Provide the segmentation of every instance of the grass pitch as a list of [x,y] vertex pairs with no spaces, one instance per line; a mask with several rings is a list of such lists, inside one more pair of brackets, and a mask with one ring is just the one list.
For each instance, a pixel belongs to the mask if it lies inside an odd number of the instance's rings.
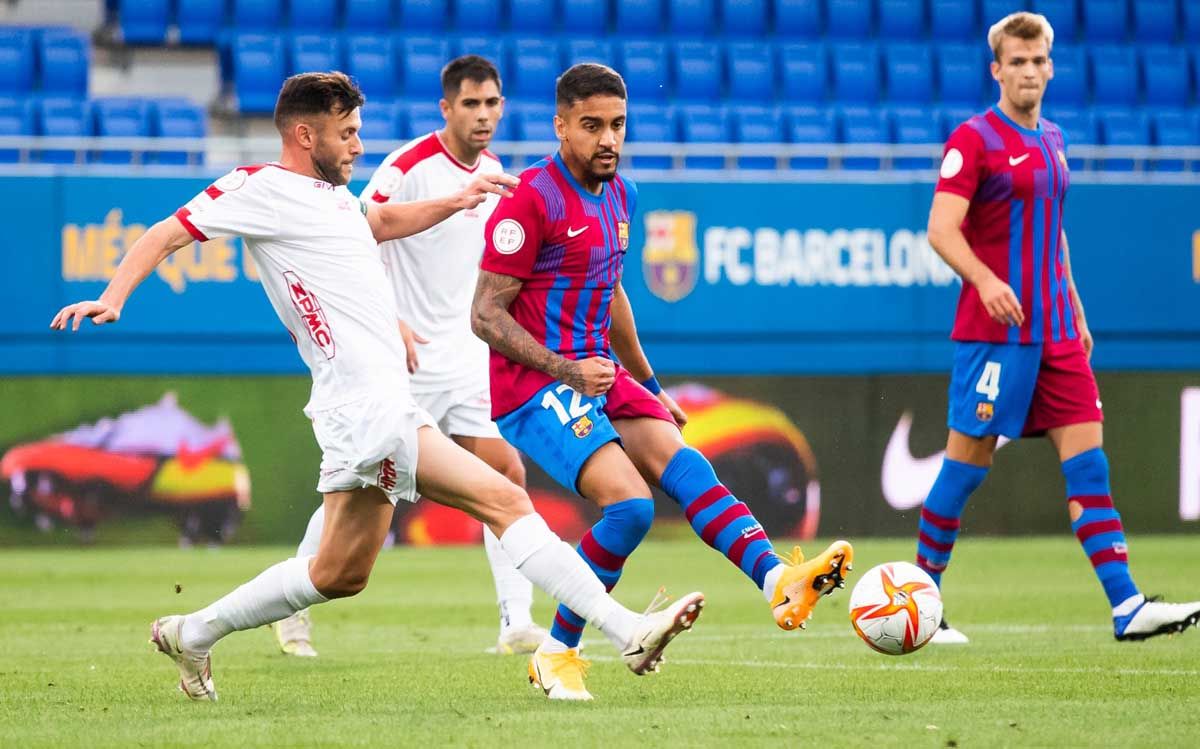
[[[481,548],[401,549],[385,552],[364,595],[315,609],[317,660],[280,656],[267,629],[232,635],[215,649],[214,670],[220,703],[192,704],[177,690],[174,666],[146,643],[150,621],[157,615],[197,609],[289,553],[291,549],[153,550],[112,549],[0,551],[5,603],[0,608],[0,746],[292,747],[305,746],[801,746],[1189,746],[1200,733],[1200,631],[1141,643],[1117,643],[1112,639],[1106,603],[1074,539],[966,539],[959,544],[945,590],[949,619],[973,639],[969,647],[930,646],[906,658],[878,655],[856,639],[846,619],[847,590],[822,601],[808,632],[777,631],[759,593],[718,555],[692,539],[649,542],[634,556],[616,595],[639,610],[661,582],[677,593],[702,588],[710,602],[696,628],[672,645],[662,673],[640,678],[630,675],[599,636],[584,640],[595,661],[588,681],[595,703],[554,705],[526,684],[525,659],[484,654],[495,633],[493,595]],[[1131,542],[1135,576],[1144,589],[1180,600],[1200,598],[1200,546],[1194,537],[1140,537]],[[912,540],[857,542],[857,571],[883,561],[912,558]],[[536,613],[546,622],[552,608],[541,596]]]

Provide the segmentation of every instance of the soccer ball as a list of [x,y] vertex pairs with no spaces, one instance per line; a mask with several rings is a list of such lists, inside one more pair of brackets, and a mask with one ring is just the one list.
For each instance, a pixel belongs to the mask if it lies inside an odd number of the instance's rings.
[[937,585],[923,570],[908,562],[891,562],[874,567],[861,576],[851,593],[849,605],[850,619],[856,633],[873,649],[883,654],[898,655],[910,653],[924,646],[937,630],[942,617],[943,605]]

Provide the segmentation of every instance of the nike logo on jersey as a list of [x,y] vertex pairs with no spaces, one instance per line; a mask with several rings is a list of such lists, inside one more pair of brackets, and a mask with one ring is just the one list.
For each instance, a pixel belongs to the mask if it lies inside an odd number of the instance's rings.
[[1010,156],[1008,159],[1009,164],[1011,167],[1015,167],[1024,161],[1029,158],[1030,154],[1027,153],[1019,157],[1015,157]]
[[587,230],[587,226],[577,229],[569,228],[567,232],[568,238],[573,238],[578,236]]
[[[906,411],[902,415],[887,444],[883,458],[881,474],[881,487],[886,503],[897,510],[903,511],[920,507],[931,489],[940,471],[945,451],[919,458],[913,455],[910,446],[910,435],[913,418],[912,413]],[[997,443],[997,449],[1010,440],[1001,436]]]

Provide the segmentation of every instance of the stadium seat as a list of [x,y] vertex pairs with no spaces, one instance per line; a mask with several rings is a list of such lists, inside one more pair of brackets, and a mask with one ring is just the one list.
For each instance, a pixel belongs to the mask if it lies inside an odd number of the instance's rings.
[[878,100],[880,91],[880,72],[879,53],[877,47],[870,43],[843,43],[830,46],[833,98],[841,103],[873,104]]
[[666,99],[668,87],[667,58],[665,43],[656,41],[625,41],[620,46],[620,70],[625,80],[629,96],[636,101],[644,100],[659,101]]
[[233,78],[239,110],[244,113],[269,113],[273,111],[281,84],[287,73],[281,37],[275,35],[253,34],[240,34],[234,37],[231,51]]
[[570,34],[577,34],[598,37],[603,35],[607,30],[609,18],[609,3],[605,0],[562,0],[562,23],[563,31]]
[[1117,42],[1125,39],[1128,26],[1128,12],[1126,0],[1086,0],[1083,5],[1084,35],[1088,42]]
[[807,39],[817,39],[822,35],[822,29],[821,4],[820,0],[775,0],[775,30],[777,35],[784,38]]
[[42,94],[49,96],[66,96],[79,98],[86,97],[88,90],[88,75],[90,59],[90,49],[88,41],[78,33],[72,30],[60,29],[46,29],[41,33],[40,42],[38,46]]
[[1182,36],[1184,41],[1192,44],[1200,42],[1200,0],[1182,0]]
[[760,37],[765,34],[767,26],[767,0],[721,0],[720,4],[723,33],[730,36],[737,36]]
[[936,70],[939,83],[940,98],[943,103],[975,107],[984,99],[984,83],[986,71],[978,44],[964,43],[950,43],[941,45],[937,50]]
[[930,0],[930,30],[932,39],[937,40],[964,39],[977,39],[979,27],[977,5],[974,0]]
[[920,38],[925,34],[926,25],[924,0],[878,0],[879,24],[879,36],[881,40],[889,41],[898,40],[911,40]]
[[618,35],[629,35],[652,36],[657,34],[661,30],[663,15],[663,0],[615,0],[615,27]]
[[[1195,110],[1163,110],[1151,114],[1154,145],[1173,147],[1194,147],[1200,144],[1200,113]],[[1159,159],[1152,166],[1157,171],[1183,171],[1186,162],[1179,159]]]
[[556,4],[555,0],[510,0],[509,13],[509,20],[512,29],[521,33],[553,32],[557,21]]
[[566,56],[565,65],[569,67],[584,62],[596,62],[610,66],[614,65],[614,54],[611,42],[606,39],[592,39],[572,39],[568,41],[565,52]]
[[1145,104],[1154,106],[1182,107],[1188,103],[1190,88],[1188,64],[1188,57],[1184,48],[1179,46],[1155,45],[1143,49],[1141,54],[1145,88]]
[[1082,106],[1087,102],[1089,89],[1087,60],[1083,48],[1065,44],[1061,45],[1056,43],[1053,47],[1051,54],[1054,70],[1054,78],[1048,83],[1045,101],[1049,104],[1059,104],[1073,107]]
[[451,58],[449,42],[443,38],[423,37],[408,37],[400,41],[404,86],[403,95],[408,98],[438,100],[442,94],[440,78],[441,70]]
[[554,128],[553,120],[555,113],[555,109],[552,105],[536,104],[522,104],[516,113],[516,132],[517,140],[524,142],[556,142],[557,138]]
[[[890,119],[891,129],[896,144],[908,145],[929,144],[936,145],[942,143],[941,126],[937,113],[925,107],[916,107],[904,106],[891,108],[887,113]],[[905,170],[927,170],[935,168],[935,155],[926,157],[898,157],[893,160],[893,168]],[[930,149],[932,155],[936,149]]]
[[946,141],[956,128],[978,113],[976,109],[972,107],[955,106],[951,105],[937,108],[936,112],[940,128],[940,136],[942,141]]
[[0,28],[0,96],[10,96],[27,94],[33,87],[35,64],[33,39],[28,30],[17,28]]
[[[94,131],[92,119],[90,115],[90,106],[87,102],[76,99],[49,98],[40,100],[37,105],[37,119],[39,123],[39,130],[42,135],[53,137],[85,137],[93,135]],[[43,163],[70,164],[77,163],[79,159],[79,152],[65,149],[42,150],[37,158]]]
[[[882,110],[861,106],[844,107],[841,112],[842,132],[842,142],[849,144],[882,144],[891,142],[887,118]],[[842,167],[849,170],[878,170],[881,166],[879,157],[843,157]]]
[[339,22],[340,0],[305,0],[299,1],[293,0],[290,4],[290,28],[300,31],[307,31],[332,32]]
[[358,164],[367,169],[377,168],[391,151],[397,147],[406,134],[402,125],[403,107],[397,102],[388,102],[378,103],[370,102],[361,110],[362,126],[359,134],[364,144],[365,151]]
[[638,143],[675,143],[679,138],[676,125],[676,117],[673,109],[660,106],[634,103],[629,106],[628,115],[628,140],[633,142],[634,155],[628,160],[631,166],[642,169],[668,169],[672,168],[671,157],[664,155],[637,156],[636,152]]
[[506,40],[495,36],[489,37],[469,36],[458,39],[454,52],[456,56],[471,54],[482,56],[495,64],[501,72],[502,81],[508,71],[508,46]]
[[290,70],[292,74],[303,72],[337,70],[342,68],[341,39],[335,36],[312,34],[298,34],[290,40],[291,65]]
[[553,96],[556,78],[562,71],[560,46],[558,42],[552,39],[529,38],[515,40],[513,50],[515,63],[512,67],[509,77],[513,82],[512,91],[515,96],[549,102]]
[[185,21],[178,24],[180,43],[186,45],[211,45],[216,42],[220,31],[225,22],[226,0],[177,0],[177,17]]
[[712,102],[721,95],[722,71],[719,49],[715,43],[707,42],[679,42],[674,45],[672,60],[675,84],[675,98],[695,102]]
[[[199,105],[184,99],[164,99],[151,102],[151,135],[164,138],[203,138],[207,132],[206,116]],[[165,151],[148,154],[147,163],[181,165],[188,163],[190,153],[194,158],[194,163],[198,165],[203,163],[203,150],[190,152],[186,151]]]
[[398,81],[395,46],[393,39],[386,36],[371,36],[364,35],[347,37],[346,50],[346,68],[348,73],[355,78],[368,98],[381,99],[392,99],[400,94]]
[[398,0],[399,14],[399,26],[405,33],[414,32],[439,31],[445,28],[450,12],[447,0]]
[[1175,39],[1178,22],[1176,0],[1137,0],[1133,4],[1135,39],[1140,42],[1169,42]]
[[[30,136],[35,133],[32,103],[27,99],[4,98],[0,100],[0,136]],[[17,163],[20,159],[20,149],[7,149],[0,149],[0,163]]]
[[[679,113],[681,140],[685,143],[728,143],[730,139],[728,115],[723,107],[707,105],[685,105],[678,108]],[[724,156],[687,156],[685,160],[685,167],[692,169],[722,169],[725,165]]]
[[887,97],[891,102],[920,104],[930,102],[933,97],[933,56],[929,47],[922,43],[897,42],[885,47],[885,62],[884,67],[887,83]]
[[714,30],[716,9],[714,0],[667,0],[667,31],[672,34],[681,35],[699,36],[709,34]]
[[[144,138],[150,136],[150,104],[147,100],[130,98],[102,98],[93,101],[91,109],[95,120],[94,131],[97,136],[113,137]],[[133,152],[129,150],[105,150],[95,152],[90,159],[93,163],[108,164],[129,164],[133,162]]]
[[446,124],[438,104],[433,102],[413,102],[403,107],[403,115],[400,123],[405,126],[401,133],[401,138],[406,140],[422,136],[442,128]]
[[827,19],[826,34],[829,38],[837,40],[858,40],[871,37],[872,19],[872,0],[827,0]]
[[[499,31],[501,23],[501,3],[496,0],[455,0],[454,4],[455,8],[454,25],[458,31],[468,33],[485,33],[492,34]],[[517,27],[516,31],[525,31]]]
[[[1150,144],[1150,132],[1148,118],[1144,112],[1122,109],[1113,109],[1099,112],[1099,119],[1101,140],[1104,145],[1117,146],[1144,146]],[[1101,166],[1105,171],[1131,171],[1135,163],[1133,159],[1106,159]]]
[[779,68],[781,73],[782,99],[788,103],[803,104],[823,101],[827,91],[828,69],[826,46],[818,43],[790,43],[782,45],[779,50]]
[[1137,56],[1134,49],[1125,46],[1111,45],[1091,45],[1090,50],[1092,80],[1095,84],[1094,89],[1094,104],[1104,106],[1133,106],[1138,98],[1138,79]]
[[[827,107],[803,106],[792,106],[785,110],[786,133],[790,142],[797,144],[828,144],[838,141],[834,110]],[[828,158],[824,156],[791,157],[788,165],[793,169],[825,169],[829,167]]]
[[1083,169],[1086,160],[1074,155],[1073,149],[1075,145],[1096,145],[1099,141],[1096,113],[1090,108],[1056,107],[1043,114],[1046,118],[1058,125],[1064,133],[1068,148],[1068,164],[1070,169]]
[[[751,105],[741,105],[733,108],[731,113],[733,140],[738,143],[749,144],[777,144],[785,141],[782,113],[779,108]],[[737,167],[741,169],[777,169],[778,159],[772,156],[740,156],[737,160]]]
[[749,42],[733,42],[728,45],[726,67],[729,83],[729,97],[735,100],[761,102],[774,100],[775,69],[771,48],[761,43]]
[[343,24],[346,30],[354,32],[359,31],[371,31],[378,32],[393,27],[393,0],[344,0]]
[[986,34],[991,25],[997,22],[1011,13],[1029,8],[1029,3],[1021,0],[982,0],[981,6],[982,16],[981,15],[982,26],[980,38],[986,38]]
[[162,44],[165,38],[171,9],[171,0],[122,0],[120,10],[120,28],[122,41],[127,44]]
[[1078,4],[1076,0],[1034,0],[1032,4],[1034,12],[1044,15],[1050,23],[1054,31],[1054,38],[1055,42],[1073,43],[1078,36]]
[[277,32],[282,24],[284,9],[284,0],[229,0],[231,7],[231,27],[238,32],[256,31],[267,32]]

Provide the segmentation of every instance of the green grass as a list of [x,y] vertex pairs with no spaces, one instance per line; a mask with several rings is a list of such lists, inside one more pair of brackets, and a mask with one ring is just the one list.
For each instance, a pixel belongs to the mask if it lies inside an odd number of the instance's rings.
[[[673,645],[662,673],[637,679],[627,672],[600,637],[585,641],[595,660],[588,683],[597,700],[589,704],[552,704],[526,684],[524,659],[484,654],[494,634],[493,592],[480,549],[401,549],[383,553],[368,590],[359,597],[315,609],[317,660],[288,659],[277,653],[267,630],[234,634],[215,649],[214,669],[221,702],[192,705],[175,688],[175,668],[146,643],[149,621],[158,614],[196,610],[289,552],[281,548],[202,550],[33,550],[0,552],[5,594],[0,613],[0,746],[292,747],[297,746],[763,746],[1188,746],[1200,735],[1200,632],[1141,643],[1116,643],[1111,637],[1107,605],[1072,539],[967,540],[960,543],[945,591],[951,620],[973,638],[967,647],[930,647],[903,659],[876,655],[854,637],[846,620],[847,590],[822,603],[808,632],[784,633],[775,628],[759,593],[721,558],[692,539],[650,542],[638,552],[616,593],[628,606],[641,608],[660,582],[678,592],[703,588],[710,602],[696,629]],[[1146,589],[1180,600],[1200,595],[1200,544],[1190,537],[1141,537],[1133,542],[1135,570]],[[911,557],[912,541],[862,540],[856,567]],[[552,610],[543,597],[536,608],[544,621]]]

